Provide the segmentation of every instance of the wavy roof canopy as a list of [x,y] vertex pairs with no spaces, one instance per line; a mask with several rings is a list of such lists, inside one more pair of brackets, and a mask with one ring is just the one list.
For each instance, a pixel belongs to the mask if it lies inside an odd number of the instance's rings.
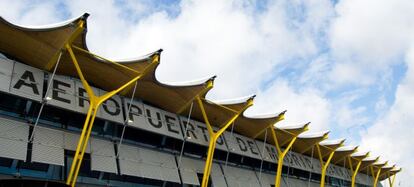
[[275,114],[270,115],[262,116],[247,117],[244,113],[235,121],[234,131],[238,133],[243,134],[246,136],[254,139],[259,137],[259,136],[264,134],[266,130],[270,127],[272,127],[278,122],[284,119],[284,115],[286,111],[283,111],[283,112]]
[[[374,160],[377,161],[372,163],[364,170],[362,170],[360,171],[368,175],[372,175],[372,174],[371,167],[372,169],[376,174],[380,168],[386,167],[386,166],[388,162],[389,161],[378,161],[378,159]],[[369,162],[368,160],[367,162]],[[364,161],[363,162],[364,164]]]
[[[327,139],[329,132],[330,131],[322,131],[324,132],[310,133],[304,133],[298,136],[298,137],[292,148],[293,151],[303,154],[303,153],[308,152],[308,154],[310,150],[310,154],[307,155],[313,157],[316,153],[316,150],[314,149],[312,153],[312,148],[317,144],[326,139]],[[313,156],[312,154],[313,152]]]
[[[318,142],[323,160],[326,160],[328,155],[333,151],[342,146],[342,145],[345,140],[336,140],[334,141],[325,139],[324,141]],[[306,151],[302,153],[311,156],[313,152],[313,157],[319,158],[319,155],[317,151],[316,144],[314,144],[314,148],[312,153],[312,147],[311,147]]]
[[381,169],[380,175],[380,179],[382,177],[388,176],[386,175],[391,173],[390,172],[394,169],[395,169],[395,165],[385,165],[387,166],[383,166]]
[[381,181],[386,179],[396,174],[402,170],[401,168],[398,168],[394,166],[391,170],[385,169],[388,171],[382,172],[381,172],[379,180]]
[[[354,169],[356,168],[359,161],[364,159],[368,157],[369,156],[369,152],[357,152],[355,153],[354,153],[350,155],[352,167]],[[349,161],[346,161],[345,163],[345,167],[347,168],[351,168],[349,164]]]
[[[146,71],[147,73],[139,80],[135,96],[146,102],[168,111],[177,113],[183,108],[188,106],[195,96],[208,90],[209,84],[214,78],[198,82],[192,85],[177,86],[164,84],[158,81],[155,76],[155,72],[158,64],[149,67],[156,55],[160,55],[161,50],[152,53],[143,58],[129,61],[123,61],[121,64],[129,68],[122,67],[108,60],[89,53],[85,40],[87,32],[87,26],[86,21],[89,14],[85,14],[80,17],[52,27],[36,28],[30,28],[14,25],[8,22],[4,19],[0,17],[0,49],[3,53],[29,65],[50,72],[53,68],[61,50],[64,49],[67,42],[72,41],[73,51],[86,78],[91,85],[95,86],[108,91],[116,89],[138,75]],[[56,73],[74,77],[78,77],[68,51],[64,50]],[[125,95],[131,96],[134,84],[121,93]]]
[[[275,130],[276,136],[278,143],[281,148],[285,148],[290,142],[293,138],[306,131],[307,130],[308,130],[309,123],[307,123],[305,124],[292,126],[284,127],[273,127]],[[273,136],[271,132],[267,132],[266,142],[270,143],[268,144],[276,145],[275,140],[274,142]],[[265,133],[261,133],[257,138],[257,139],[264,140],[265,138]]]
[[[205,98],[204,94],[200,99],[205,110],[208,118],[211,125],[219,128],[226,124],[230,119],[247,109],[254,98],[254,96],[246,98],[236,103],[221,105],[208,100]],[[205,122],[203,115],[198,102],[194,101],[191,113],[191,118],[197,120],[201,122]],[[190,108],[192,107],[188,107],[182,112],[186,114],[190,113]]]
[[346,162],[348,162],[346,158],[356,152],[358,148],[358,146],[343,146],[345,147],[341,147],[336,150],[334,156],[333,154],[332,160],[331,162],[338,165],[342,166],[346,165]]
[[[194,98],[200,96],[210,122],[214,127],[220,127],[235,115],[240,114],[234,123],[234,131],[247,137],[264,140],[266,129],[275,125],[278,121],[283,120],[286,111],[268,116],[261,116],[249,117],[244,115],[244,111],[250,106],[254,96],[247,97],[239,101],[216,103],[208,100],[204,97],[212,87],[215,76],[210,78],[185,84],[168,85],[157,80],[155,73],[159,64],[159,60],[162,50],[156,51],[138,59],[126,61],[115,62],[95,55],[89,51],[86,42],[88,13],[81,16],[53,26],[37,27],[26,27],[13,24],[0,17],[0,52],[11,58],[48,72],[52,72],[61,51],[62,55],[57,70],[58,74],[79,78],[68,51],[65,46],[69,43],[87,81],[93,86],[109,91],[116,89],[137,76],[146,74],[137,81],[138,86],[134,96],[144,102],[174,113],[187,115],[190,111],[191,102],[193,104],[191,117],[200,121],[204,121],[200,107]],[[326,156],[331,150],[339,147],[342,142],[328,144],[320,144],[327,136],[328,132],[324,132],[319,135],[305,136],[299,136],[292,148],[295,152],[311,155],[311,148],[319,143],[321,148],[322,155]],[[309,123],[301,126],[279,128],[275,128],[279,144],[283,147],[294,137],[307,130]],[[133,84],[120,93],[125,96],[131,97],[133,92]],[[353,154],[349,151],[345,151],[338,156],[337,161],[346,155]],[[400,170],[387,169],[384,174],[395,174]],[[268,142],[275,144],[269,131],[266,138]],[[371,160],[365,160],[362,164],[367,166],[376,162]]]
[[368,157],[363,159],[360,167],[360,171],[361,173],[365,173],[369,175],[371,175],[370,172],[371,172],[369,166],[370,166],[377,162],[379,158],[379,157]]
[[[154,62],[155,57],[160,55],[161,50],[157,51],[139,59],[127,61],[120,61],[115,63],[111,61],[90,53],[86,44],[87,24],[86,20],[89,15],[85,14],[80,17],[70,20],[62,24],[42,28],[38,27],[34,28],[25,27],[14,25],[1,18],[0,21],[0,29],[1,33],[0,40],[0,49],[3,53],[29,65],[47,71],[52,71],[59,54],[68,42],[72,41],[72,49],[86,80],[92,85],[108,91],[116,89],[140,74],[146,72],[145,76],[138,80],[138,85],[135,93],[135,97],[160,108],[175,113],[184,114],[188,114],[191,104],[197,96],[201,97],[208,116],[212,125],[219,127],[224,124],[232,117],[246,107],[247,101],[253,97],[246,98],[242,101],[222,104],[217,104],[206,99],[205,96],[212,87],[215,76],[208,79],[195,82],[191,82],[191,84],[169,85],[160,82],[156,79],[155,72],[158,64],[149,65]],[[73,64],[69,52],[64,49],[56,73],[73,77],[79,77]],[[204,121],[197,102],[195,102],[191,116],[200,121]],[[127,96],[132,96],[134,85],[130,85],[121,94]],[[239,130],[243,134],[251,132]],[[236,129],[243,128],[241,123]]]

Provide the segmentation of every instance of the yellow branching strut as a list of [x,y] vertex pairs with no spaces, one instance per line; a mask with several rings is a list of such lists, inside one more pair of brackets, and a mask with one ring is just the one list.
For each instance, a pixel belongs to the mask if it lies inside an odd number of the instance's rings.
[[[373,179],[373,187],[377,187],[378,182],[382,168],[382,166],[377,167],[373,165],[372,166],[371,164],[370,169]],[[375,171],[374,169],[376,168],[377,170],[375,174]],[[387,163],[386,161],[384,165],[388,164]]]
[[210,123],[206,112],[202,101],[200,97],[195,98],[197,101],[203,116],[203,118],[206,124],[208,131],[210,139],[209,140],[209,146],[206,160],[204,170],[203,178],[202,182],[201,187],[206,187],[208,186],[208,182],[211,171],[212,163],[217,140],[224,132],[238,117],[242,112],[253,104],[253,98],[249,99],[247,104],[244,108],[239,111],[229,120],[216,132],[215,133]]
[[[72,164],[66,181],[66,185],[75,186],[84,155],[91,132],[96,115],[99,108],[101,104],[113,96],[117,94],[140,79],[140,78],[146,74],[148,69],[152,66],[154,66],[159,63],[159,54],[154,55],[151,64],[146,67],[144,71],[140,73],[127,67],[112,61],[107,61],[121,67],[123,67],[127,70],[133,71],[137,75],[126,83],[118,88],[114,90],[110,91],[105,94],[101,96],[96,95],[85,78],[74,53],[72,48],[79,50],[81,49],[71,44],[73,40],[71,38],[65,46],[66,49],[69,54],[74,66],[81,81],[83,86],[84,86],[90,101],[90,103],[86,117],[76,150]],[[96,57],[96,55],[82,49],[82,52],[88,53]],[[79,28],[83,28],[82,20],[81,22]],[[76,34],[80,34],[82,32],[76,32]]]
[[[331,160],[332,159],[337,148],[333,149],[330,148],[325,146],[330,152],[327,160],[325,161],[323,160],[323,156],[325,155],[322,155],[321,148],[319,148],[323,145],[317,144],[316,145],[317,151],[319,158],[321,166],[321,174],[320,187],[324,187],[325,186],[325,182],[326,172]],[[343,144],[343,140],[340,144],[341,147]]]
[[[369,156],[369,152],[365,154],[364,157],[359,159],[353,158],[350,156],[349,155],[348,160],[351,172],[352,172],[351,185],[351,187],[355,187],[356,181],[356,177],[360,169],[360,167],[362,163],[363,158],[365,158]],[[352,163],[352,159],[353,159],[357,160],[357,164],[354,170]]]
[[[298,135],[303,132],[303,131],[300,132],[296,134],[291,133],[287,131],[284,131],[289,134],[293,137],[283,151],[282,152],[282,148],[279,142],[278,143],[277,135],[273,126],[271,126],[269,127],[272,135],[273,141],[274,139],[276,149],[278,153],[278,161],[277,170],[275,178],[275,187],[280,187],[281,183],[282,167],[283,169],[284,158],[291,148],[296,140]],[[309,130],[308,129],[308,127],[309,123],[305,125],[304,131]]]
[[394,186],[395,182],[396,174],[402,170],[401,168],[394,173],[395,174],[390,175],[390,173],[388,172],[386,173],[388,178],[389,186],[392,187]]

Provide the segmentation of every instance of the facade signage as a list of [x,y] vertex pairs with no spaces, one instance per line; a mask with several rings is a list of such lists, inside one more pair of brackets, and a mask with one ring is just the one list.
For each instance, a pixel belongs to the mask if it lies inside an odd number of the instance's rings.
[[41,102],[42,98],[44,74],[43,71],[40,70],[36,68],[19,63],[15,62],[11,79],[10,92],[10,93],[33,100]]
[[[187,117],[180,116],[145,104],[139,101],[115,95],[111,98],[102,104],[97,113],[97,117],[119,123],[124,123],[128,120],[128,125],[133,127],[183,140],[185,137],[187,141],[204,146],[209,146],[209,136],[207,128],[205,124],[191,119],[188,122]],[[4,58],[0,56],[0,91],[5,92],[40,102],[41,102],[48,83],[44,84],[46,77],[50,77],[51,74],[27,65]],[[55,75],[53,80],[47,97],[51,98],[48,104],[80,113],[86,114],[89,106],[89,100],[86,91],[80,81],[77,79],[59,75]],[[244,156],[259,159],[263,159],[268,162],[277,163],[278,157],[275,146],[234,133],[226,132],[218,139],[216,148],[220,150],[227,151]],[[317,173],[320,173],[321,167],[318,159],[292,152],[288,152],[283,163],[287,166]],[[327,175],[343,179],[350,180],[351,173],[348,169],[331,164],[327,171]],[[358,177],[359,182],[364,183],[369,182],[370,177],[362,174]],[[97,88],[92,88],[96,95],[102,95],[106,93],[105,91]]]
[[[186,136],[188,142],[196,143],[197,144],[207,146],[209,145],[209,135],[207,127],[205,124],[194,120],[186,120],[189,118],[181,116],[180,115],[180,119],[182,126],[183,131]],[[227,151],[227,149],[225,141],[223,137],[221,135],[217,141],[216,148],[220,150]],[[218,128],[214,128],[215,131]],[[187,126],[188,123],[188,128]]]
[[[83,110],[77,110],[79,109],[75,104],[76,100],[75,95],[75,84],[74,80],[70,78],[65,76],[55,75],[52,81],[50,90],[47,97],[50,97],[51,99],[48,103],[48,104],[62,108],[83,113],[87,113]],[[49,74],[49,77],[51,77],[51,74]]]
[[246,137],[238,134],[237,133],[233,133],[226,131],[224,134],[230,152],[245,156],[247,156],[253,158],[261,159],[260,152],[260,151],[256,144],[255,140]]
[[177,115],[167,112],[145,104],[139,101],[124,98],[124,109],[125,113],[128,113],[128,108],[130,113],[125,116],[130,120],[131,126],[148,131],[150,131],[158,134],[162,134],[170,137],[177,138],[182,140],[183,137],[180,124]]
[[256,143],[258,147],[260,153],[263,159],[263,160],[274,163],[277,163],[278,159],[278,154],[275,146],[271,145],[267,143],[265,143],[261,141],[256,140]]

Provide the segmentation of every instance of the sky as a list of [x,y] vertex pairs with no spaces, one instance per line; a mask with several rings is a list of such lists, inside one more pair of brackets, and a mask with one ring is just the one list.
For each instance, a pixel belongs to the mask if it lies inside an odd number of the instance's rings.
[[163,48],[161,63],[156,73],[157,78],[164,83],[187,81],[217,75],[214,88],[208,93],[207,98],[213,101],[256,94],[255,105],[247,110],[245,115],[250,116],[287,111],[285,120],[278,125],[282,126],[295,125],[311,122],[310,132],[330,130],[330,139],[346,138],[346,145],[360,145],[360,151],[371,151],[371,156],[381,156],[380,160],[394,163],[403,168],[403,172],[397,175],[396,184],[400,186],[414,186],[414,149],[411,144],[414,136],[413,116],[414,103],[414,1],[410,0],[207,0],[194,1],[188,0],[91,0],[51,1],[29,0],[0,0],[0,15],[10,22],[21,25],[42,25],[55,23],[79,16],[86,12],[90,14],[88,21],[87,45],[92,52],[110,59],[129,59],[138,57]]

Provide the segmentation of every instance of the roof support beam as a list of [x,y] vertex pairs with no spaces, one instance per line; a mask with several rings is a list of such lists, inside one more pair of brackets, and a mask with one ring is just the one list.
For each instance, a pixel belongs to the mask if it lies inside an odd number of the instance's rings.
[[[379,157],[377,157],[372,163],[368,164],[363,167],[360,168],[360,170],[362,170],[371,166],[371,165],[379,160]],[[369,176],[369,173],[368,174]]]
[[[359,159],[353,158],[350,156],[348,158],[349,165],[352,173],[351,182],[351,187],[355,187],[356,179],[356,177],[359,171],[360,167],[362,163],[363,158],[365,158],[369,156],[369,154],[368,152],[365,156],[365,157]],[[357,160],[357,164],[355,169],[353,168],[352,159],[353,159]]]
[[350,164],[352,174],[351,183],[351,187],[355,187],[356,179],[356,177],[357,175],[362,162],[362,160],[358,160],[357,166],[356,167],[354,171],[352,168],[352,164],[350,156],[348,159]]
[[[325,161],[323,161],[323,156],[320,147],[321,146],[320,144],[316,144],[317,152],[318,153],[321,166],[321,176],[320,187],[324,187],[325,186],[325,182],[326,172],[332,158],[334,154],[336,149],[331,149],[325,146],[330,152],[327,160]],[[342,146],[342,142],[341,145],[339,146]]]
[[376,168],[379,170],[375,173],[374,168],[376,166],[371,166],[370,168],[373,179],[374,177],[373,183],[373,187],[377,187],[378,181],[381,171],[382,168],[380,167]]
[[232,118],[231,118],[224,124],[220,126],[221,128],[216,132],[215,133],[210,123],[201,98],[199,96],[196,98],[201,111],[203,116],[203,118],[207,127],[209,135],[209,144],[206,161],[205,164],[203,177],[201,187],[206,187],[208,186],[209,178],[211,171],[212,163],[217,140],[232,123],[238,118],[241,113],[253,104],[253,98],[249,99],[245,107],[239,111],[235,112],[235,113]]
[[279,114],[278,118],[271,124],[270,124],[266,127],[262,129],[257,133],[251,137],[249,138],[255,139],[266,131],[268,128],[273,126],[280,121],[284,120],[285,118],[284,116],[286,112],[286,110],[284,111],[283,112]]
[[356,147],[356,148],[351,151],[353,152],[350,152],[336,160],[337,161],[333,163],[335,164],[338,164],[343,161],[346,162],[347,158],[349,158],[352,154],[356,152],[358,147]]
[[204,84],[206,85],[204,89],[202,90],[196,95],[187,102],[179,109],[177,110],[179,111],[174,111],[178,114],[180,114],[190,106],[192,102],[198,98],[196,97],[199,97],[204,94],[208,91],[213,87],[214,79],[215,81],[216,76],[211,77],[208,81]]
[[[391,177],[388,173],[388,178],[389,186],[392,187],[394,186],[396,175],[398,173],[393,174]],[[391,178],[392,176],[392,180]]]
[[[282,152],[281,146],[282,146],[278,141],[275,129],[273,126],[271,126],[269,127],[272,135],[273,141],[274,139],[276,149],[278,153],[278,162],[276,174],[275,179],[275,187],[280,187],[281,183],[281,177],[284,159],[284,158],[291,148],[296,140],[298,135],[303,132],[303,131],[297,134],[294,134],[289,132],[287,132],[293,136],[293,137],[289,142],[285,149]],[[307,125],[304,130],[304,131],[308,130]]]
[[396,176],[397,173],[401,171],[401,168],[397,170],[395,167],[395,164],[392,169],[382,174],[380,174],[380,178],[385,175],[388,177],[384,179],[387,179],[389,183],[389,185],[391,187],[394,185],[394,184]]
[[121,91],[134,83],[144,75],[150,67],[155,65],[159,63],[159,58],[158,54],[154,56],[152,63],[147,66],[144,71],[123,85],[116,89],[106,93],[106,94],[99,96],[95,94],[89,84],[85,78],[74,53],[70,44],[66,44],[66,48],[71,58],[77,72],[77,73],[81,80],[83,86],[84,86],[90,100],[90,105],[88,111],[78,143],[73,161],[67,179],[66,184],[71,186],[75,186],[83,158],[91,132],[96,115],[99,108],[102,103]]
[[327,133],[323,135],[322,139],[312,144],[301,151],[300,151],[297,153],[303,154],[311,149],[317,144],[318,144],[322,141],[328,139],[328,133]]

